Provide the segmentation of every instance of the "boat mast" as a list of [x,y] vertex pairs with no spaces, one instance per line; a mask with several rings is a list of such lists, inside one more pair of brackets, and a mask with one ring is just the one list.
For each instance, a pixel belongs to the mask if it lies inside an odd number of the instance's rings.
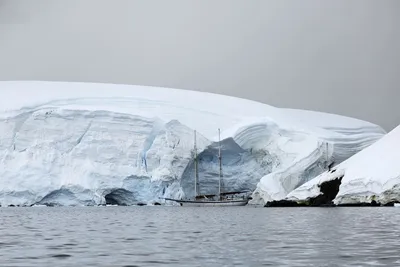
[[195,192],[195,200],[198,195],[199,193],[198,174],[198,165],[197,152],[196,135],[196,130],[194,130],[194,159],[195,177],[195,182],[194,186]]
[[329,168],[329,158],[328,151],[329,153],[328,148],[329,150],[328,146],[328,142],[326,142],[326,168]]
[[220,129],[218,129],[219,137],[219,156],[218,154],[219,162],[219,180],[218,195],[218,199],[221,200],[221,186],[222,172],[222,168],[221,153],[220,136]]

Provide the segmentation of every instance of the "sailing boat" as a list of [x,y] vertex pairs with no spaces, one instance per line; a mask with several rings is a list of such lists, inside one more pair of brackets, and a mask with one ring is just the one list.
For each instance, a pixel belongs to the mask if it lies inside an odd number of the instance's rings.
[[222,167],[220,137],[220,129],[218,129],[219,135],[219,151],[218,155],[219,161],[219,170],[218,195],[200,195],[199,192],[198,166],[197,148],[196,141],[196,131],[194,131],[194,165],[195,171],[194,184],[195,196],[193,200],[182,200],[167,198],[164,199],[174,201],[178,203],[182,206],[236,206],[244,206],[248,203],[249,199],[245,196],[240,198],[236,197],[228,197],[226,196],[241,194],[246,192],[222,192],[221,184],[222,180]]

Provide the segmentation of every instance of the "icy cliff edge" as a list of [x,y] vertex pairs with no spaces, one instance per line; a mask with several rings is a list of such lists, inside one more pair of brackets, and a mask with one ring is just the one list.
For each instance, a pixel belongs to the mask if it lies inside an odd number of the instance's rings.
[[218,172],[217,128],[222,128],[223,190],[254,190],[252,203],[264,203],[269,200],[282,197],[324,171],[330,163],[339,163],[381,138],[384,132],[380,127],[367,122],[340,116],[309,111],[280,109],[253,101],[213,94],[165,88],[103,84],[39,82],[0,82],[0,202],[1,206],[42,204],[51,205],[85,205],[112,204],[129,205],[141,202],[150,203],[160,201],[160,197],[193,197],[193,129],[198,131],[197,141],[199,157],[200,187],[201,193],[211,194],[216,192]]
[[339,190],[332,203],[339,205],[350,205],[363,203],[368,204],[374,203],[378,204],[385,205],[395,202],[400,202],[400,169],[398,152],[400,149],[400,125],[378,141],[335,167],[331,171],[323,173],[315,178],[296,189],[288,195],[288,199],[296,201],[305,201],[321,194],[320,189],[320,185],[326,182],[336,179],[340,179]]

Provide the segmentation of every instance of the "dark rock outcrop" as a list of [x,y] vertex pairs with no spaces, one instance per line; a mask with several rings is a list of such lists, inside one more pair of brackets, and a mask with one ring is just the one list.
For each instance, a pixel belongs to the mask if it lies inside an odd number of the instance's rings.
[[305,203],[302,203],[294,201],[288,200],[278,200],[276,201],[271,201],[266,203],[265,206],[266,207],[294,207],[309,206]]
[[[372,201],[370,202],[372,203],[367,203],[363,202],[359,203],[339,204],[336,206],[345,207],[377,207],[382,205],[374,200]],[[388,206],[390,206],[389,204]]]
[[336,205],[332,202],[338,193],[341,182],[343,175],[333,180],[327,181],[319,185],[321,194],[313,198],[308,199],[304,201],[283,200],[267,202],[264,207],[303,207],[307,206],[316,207],[331,207]]

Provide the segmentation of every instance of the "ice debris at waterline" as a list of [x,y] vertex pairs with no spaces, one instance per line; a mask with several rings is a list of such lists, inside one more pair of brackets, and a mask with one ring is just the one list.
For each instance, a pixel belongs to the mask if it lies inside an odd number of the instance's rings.
[[331,184],[335,181],[339,181],[336,185],[339,190],[333,189],[337,193],[329,198],[332,204],[342,206],[369,206],[392,205],[400,202],[400,157],[399,153],[400,149],[400,126],[397,127],[375,143],[336,166],[331,171],[325,172],[294,190],[283,200],[269,203],[266,206],[291,205],[311,205],[314,199],[323,197],[326,194],[323,189],[324,185]]
[[336,115],[301,110],[283,109],[248,100],[215,94],[183,90],[138,86],[101,84],[49,82],[0,82],[0,202],[1,206],[16,205],[130,205],[160,202],[160,198],[188,198],[194,195],[193,175],[194,171],[192,155],[194,128],[198,133],[200,194],[212,194],[217,192],[218,170],[217,129],[222,128],[222,144],[223,188],[230,191],[254,190],[252,204],[262,204],[272,199],[281,199],[290,192],[321,173],[330,165],[337,164],[379,140],[385,132],[379,126],[366,122]]

